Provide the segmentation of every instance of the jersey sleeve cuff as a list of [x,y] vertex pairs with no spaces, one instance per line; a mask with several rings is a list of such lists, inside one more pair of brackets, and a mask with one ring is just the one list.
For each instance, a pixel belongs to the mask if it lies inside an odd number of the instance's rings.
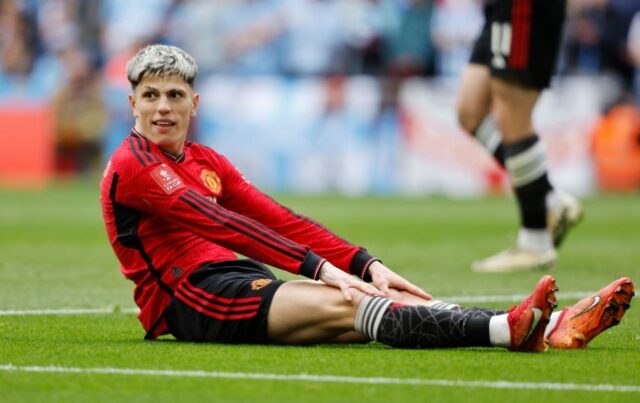
[[326,260],[322,258],[310,250],[309,250],[306,255],[300,267],[299,274],[303,275],[313,280],[317,280],[319,276],[320,268]]
[[359,277],[365,281],[369,282],[371,281],[371,277],[368,271],[369,266],[374,262],[381,260],[371,256],[365,249],[361,249],[353,256],[349,269],[350,273]]

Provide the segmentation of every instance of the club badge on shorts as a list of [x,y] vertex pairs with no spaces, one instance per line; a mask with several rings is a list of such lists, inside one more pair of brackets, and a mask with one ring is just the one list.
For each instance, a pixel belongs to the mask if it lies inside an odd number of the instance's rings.
[[251,289],[255,291],[259,290],[263,288],[272,282],[272,280],[270,279],[258,279],[251,282]]
[[218,175],[214,171],[203,169],[200,176],[204,184],[214,195],[218,196],[221,194],[222,186],[221,181]]

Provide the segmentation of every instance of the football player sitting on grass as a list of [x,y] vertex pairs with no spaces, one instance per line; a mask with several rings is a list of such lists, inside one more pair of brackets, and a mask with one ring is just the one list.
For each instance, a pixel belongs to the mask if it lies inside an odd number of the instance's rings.
[[[149,340],[168,333],[180,340],[201,342],[298,344],[378,341],[393,347],[418,348],[477,346],[499,346],[515,351],[543,351],[550,347],[569,348],[584,347],[593,337],[621,320],[635,291],[630,278],[621,278],[570,308],[551,314],[556,305],[556,283],[550,275],[542,277],[529,297],[508,311],[478,308],[466,308],[436,300],[370,255],[365,249],[349,243],[321,225],[286,208],[252,186],[226,158],[210,148],[186,140],[190,119],[197,114],[200,98],[193,88],[198,70],[194,59],[179,48],[154,44],[139,51],[126,67],[132,89],[129,100],[136,124],[109,160],[101,184],[101,204],[108,238],[120,262],[123,274],[135,283],[134,300],[140,308],[139,318]],[[264,264],[306,277],[311,280],[280,281]],[[239,261],[236,252],[248,257]]]

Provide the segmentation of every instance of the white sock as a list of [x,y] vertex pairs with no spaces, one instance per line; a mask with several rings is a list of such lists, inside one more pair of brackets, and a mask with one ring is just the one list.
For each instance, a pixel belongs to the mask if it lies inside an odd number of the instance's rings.
[[550,320],[545,330],[545,337],[548,337],[549,333],[554,329],[557,323],[559,317],[562,311],[561,309],[561,311],[553,312],[550,317]]
[[504,313],[506,314],[497,315],[490,318],[489,329],[489,335],[491,344],[495,346],[506,347],[510,347],[511,343],[511,335],[508,320],[507,321],[508,314]]
[[502,137],[496,123],[495,119],[492,115],[487,115],[478,128],[474,134],[474,135],[477,140],[489,153],[493,155],[498,147],[502,141]]
[[546,203],[547,209],[553,211],[559,209],[561,206],[561,197],[558,192],[557,190],[552,190],[546,194]]
[[520,249],[535,252],[544,252],[553,249],[553,241],[550,233],[545,229],[540,229],[520,228],[517,240],[517,244]]
[[375,296],[365,296],[362,300],[357,311],[355,321],[355,330],[363,334],[372,340],[376,340],[377,335],[381,320],[387,308],[391,305],[393,301],[387,298]]

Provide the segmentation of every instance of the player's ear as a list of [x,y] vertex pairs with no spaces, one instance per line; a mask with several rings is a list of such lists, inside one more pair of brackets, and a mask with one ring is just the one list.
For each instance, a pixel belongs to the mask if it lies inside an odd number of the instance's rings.
[[199,103],[200,97],[198,93],[195,93],[192,100],[192,105],[191,116],[196,116],[197,111]]
[[137,118],[137,113],[135,108],[136,102],[135,98],[133,93],[129,93],[128,96],[128,98],[132,111],[134,117]]

